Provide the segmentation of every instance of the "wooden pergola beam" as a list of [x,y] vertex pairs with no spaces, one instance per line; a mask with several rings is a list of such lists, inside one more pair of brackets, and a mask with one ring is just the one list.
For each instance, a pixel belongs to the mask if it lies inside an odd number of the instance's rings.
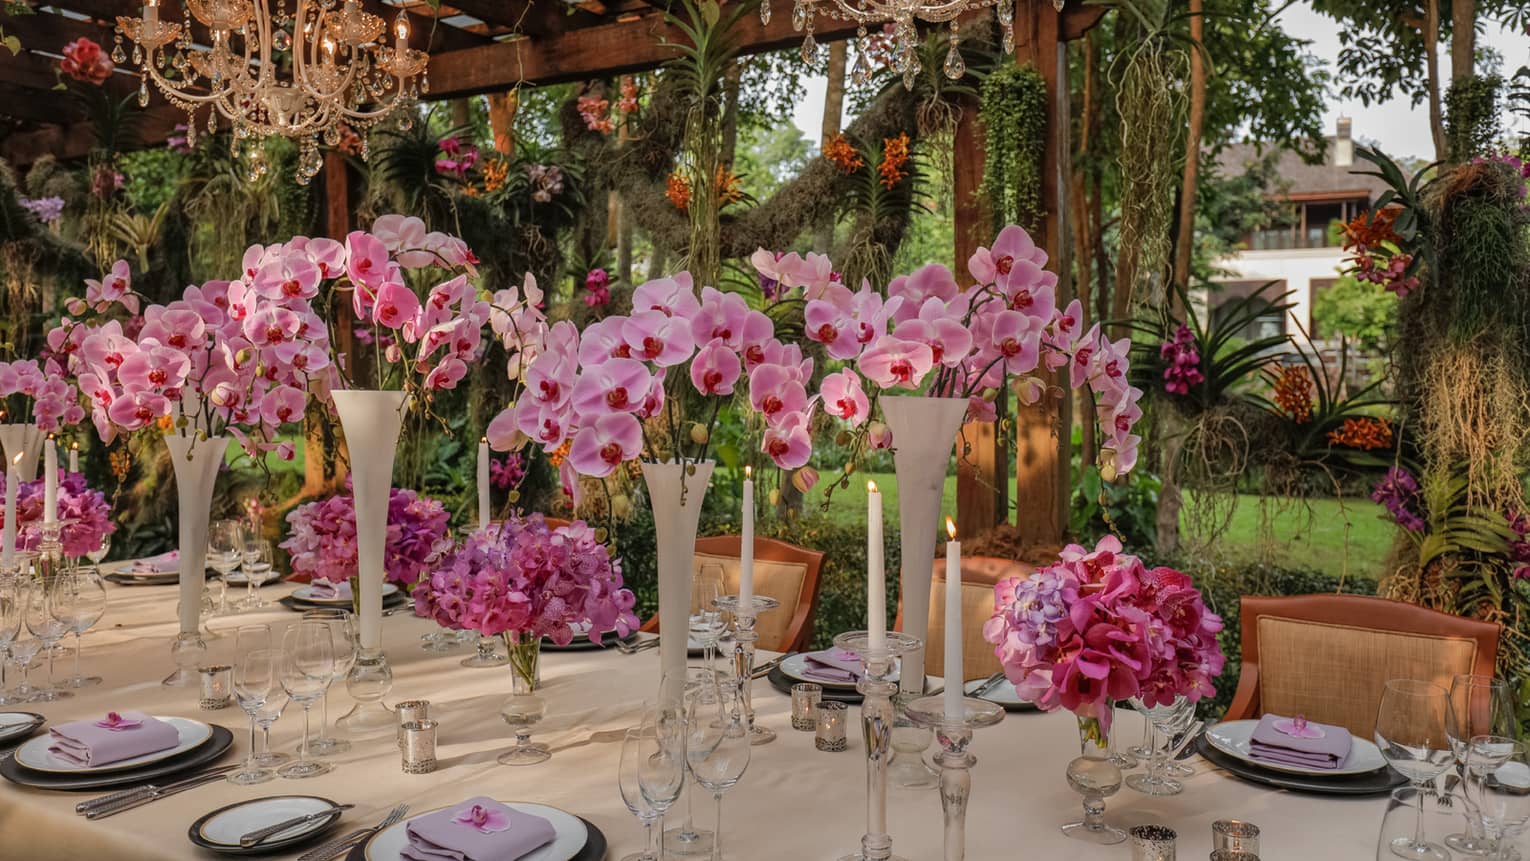
[[577,6],[558,0],[463,0],[449,0],[449,4],[460,12],[478,18],[495,27],[504,27],[523,34],[542,36],[561,34],[570,30],[596,25],[601,21],[600,17]]
[[[578,29],[547,38],[520,38],[432,57],[430,67],[431,99],[443,99],[507,89],[521,85],[545,85],[638,72],[658,67],[673,58],[686,37],[660,14],[651,14],[641,18]],[[804,35],[792,29],[789,10],[784,10],[763,26],[756,15],[746,15],[740,23],[738,37],[741,53],[752,54],[779,49],[800,43]],[[814,36],[820,43],[850,37],[856,29],[852,23],[822,20]]]

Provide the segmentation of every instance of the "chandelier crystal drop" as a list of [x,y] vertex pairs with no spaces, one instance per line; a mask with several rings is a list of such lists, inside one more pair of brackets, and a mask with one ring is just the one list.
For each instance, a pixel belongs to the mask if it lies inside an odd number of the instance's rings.
[[[297,182],[307,184],[323,167],[318,145],[340,141],[345,126],[360,134],[397,111],[405,119],[429,84],[424,74],[430,55],[408,47],[409,19],[400,9],[388,44],[389,29],[382,17],[364,11],[357,0],[295,0],[296,10],[289,13],[287,0],[184,0],[182,23],[160,21],[158,0],[147,0],[140,17],[118,16],[115,57],[122,56],[122,35],[133,42],[132,57],[141,78],[138,104],[147,105],[149,81],[173,105],[187,112],[189,127],[195,128],[197,111],[208,107],[208,132],[215,131],[219,114],[227,120],[246,154],[253,154],[268,136],[291,138],[298,146]],[[263,160],[249,168],[252,176],[262,175],[269,169]],[[193,19],[206,31],[193,37]]]
[[[1014,0],[793,0],[792,27],[799,32],[806,31],[802,52],[805,62],[816,56],[816,45],[813,32],[814,20],[819,13],[832,18],[859,24],[857,53],[863,59],[866,54],[866,25],[888,29],[892,45],[892,69],[903,77],[905,87],[912,90],[921,67],[917,55],[921,42],[915,22],[949,23],[951,28],[950,46],[943,67],[944,73],[953,80],[961,78],[967,70],[957,43],[957,17],[972,11],[994,7],[1003,35],[1003,49],[1006,54],[1013,54],[1015,45],[1013,29]],[[762,21],[769,18],[769,0],[763,0],[761,8]],[[852,75],[860,76],[863,63],[858,61]],[[1060,10],[1064,0],[1053,0],[1054,5]],[[864,78],[871,78],[868,66]]]

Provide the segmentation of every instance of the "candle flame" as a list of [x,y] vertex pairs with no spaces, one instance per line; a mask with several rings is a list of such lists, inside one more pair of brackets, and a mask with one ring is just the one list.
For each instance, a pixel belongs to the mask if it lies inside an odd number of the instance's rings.
[[752,466],[745,465],[745,473],[746,479],[752,479]]
[[873,493],[878,491],[877,484],[873,481],[867,481],[867,489],[868,493]]
[[409,35],[410,28],[406,13],[401,11],[398,15],[396,20],[395,31],[396,36],[401,40],[406,40]]
[[946,520],[946,529],[949,536],[953,541],[956,537],[957,533],[956,526],[953,519],[947,515]]
[[24,453],[17,453],[12,460],[13,465],[19,466],[24,456]]
[[486,436],[482,436],[480,442],[483,443],[487,443],[488,441]]
[[72,449],[77,451],[79,449],[79,445],[78,442],[74,442],[70,445]]

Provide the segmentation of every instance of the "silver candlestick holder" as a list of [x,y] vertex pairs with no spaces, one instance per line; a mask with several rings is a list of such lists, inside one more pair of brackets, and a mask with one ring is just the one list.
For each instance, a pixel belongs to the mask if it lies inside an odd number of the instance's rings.
[[713,603],[716,608],[733,616],[735,631],[734,659],[735,679],[750,734],[751,746],[769,743],[777,737],[774,731],[755,723],[755,714],[752,704],[752,685],[755,645],[759,634],[754,630],[758,615],[779,607],[779,602],[773,598],[756,595],[752,597],[751,606],[744,607],[738,595],[717,597]]
[[50,589],[58,577],[66,568],[62,550],[61,535],[65,524],[61,521],[43,522],[40,528],[41,536],[34,562],[35,573],[45,589]]
[[943,695],[922,697],[907,704],[905,713],[916,723],[931,728],[942,749],[934,759],[940,767],[940,790],[944,819],[944,861],[962,861],[965,856],[965,819],[971,787],[970,769],[977,760],[968,750],[975,729],[991,726],[1001,721],[1005,713],[1002,707],[986,700],[965,697],[961,700],[963,713],[956,716],[947,716]]
[[841,857],[838,861],[905,861],[892,853],[892,842],[887,830],[886,794],[890,743],[894,720],[892,697],[899,687],[891,678],[901,655],[919,649],[923,644],[919,638],[896,632],[886,632],[879,647],[873,648],[869,631],[844,632],[834,638],[834,646],[859,656],[864,671],[856,689],[863,695],[861,714],[867,761],[867,829],[862,838],[860,850]]

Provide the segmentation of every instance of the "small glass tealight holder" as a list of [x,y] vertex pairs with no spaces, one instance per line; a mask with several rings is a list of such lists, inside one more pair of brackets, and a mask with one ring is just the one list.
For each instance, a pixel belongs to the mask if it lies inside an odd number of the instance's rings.
[[204,710],[218,710],[230,706],[232,702],[232,668],[229,664],[198,667],[200,686],[199,707]]
[[1212,824],[1213,850],[1245,853],[1249,855],[1257,856],[1259,851],[1259,839],[1260,829],[1253,823],[1236,820],[1218,820]]
[[821,700],[823,687],[814,683],[800,683],[792,686],[791,692],[792,702],[792,725],[795,730],[811,732],[816,730],[818,724],[817,707]]
[[400,750],[404,748],[404,733],[403,726],[412,721],[421,721],[429,718],[429,701],[421,699],[400,701],[396,706],[399,723],[399,727],[397,731],[397,743]]
[[436,748],[438,722],[430,719],[419,719],[402,724],[400,729],[403,734],[402,761],[402,770],[408,774],[427,774],[437,769]]
[[1260,857],[1254,853],[1229,850],[1214,850],[1210,856],[1210,861],[1260,861]]
[[1136,825],[1128,830],[1132,845],[1132,861],[1176,861],[1176,831],[1163,825]]
[[817,707],[817,719],[815,745],[820,751],[839,752],[847,749],[846,731],[847,719],[847,707],[844,702],[834,701],[820,701]]

